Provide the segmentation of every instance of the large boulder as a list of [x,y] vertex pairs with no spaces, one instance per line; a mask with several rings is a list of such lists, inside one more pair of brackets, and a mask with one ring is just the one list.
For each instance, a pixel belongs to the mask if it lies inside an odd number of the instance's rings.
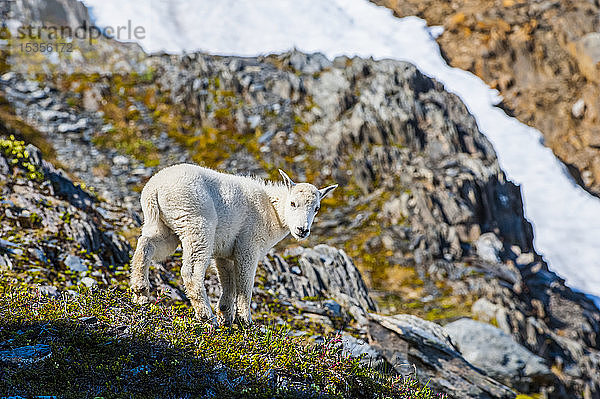
[[416,364],[418,378],[438,390],[446,392],[451,398],[472,398],[483,399],[500,398],[513,399],[517,395],[511,389],[489,377],[479,369],[468,362],[457,350],[446,331],[439,325],[411,315],[384,316],[375,314],[370,314],[369,332],[370,336],[370,345],[379,351],[388,362],[400,373],[406,365]]
[[541,385],[552,383],[554,378],[544,359],[534,354],[518,343],[509,335],[494,326],[467,318],[463,318],[444,326],[445,330],[465,359],[474,365],[481,368],[491,377],[523,392],[533,391]]

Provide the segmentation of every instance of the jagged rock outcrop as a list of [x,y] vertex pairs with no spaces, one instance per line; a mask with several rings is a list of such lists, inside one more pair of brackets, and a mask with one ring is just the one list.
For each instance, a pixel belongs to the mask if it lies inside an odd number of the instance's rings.
[[53,282],[61,280],[63,288],[75,288],[78,284],[93,285],[98,283],[109,284],[115,269],[123,270],[123,265],[129,261],[131,248],[128,242],[122,237],[121,232],[135,222],[109,204],[101,202],[70,180],[64,173],[42,159],[38,149],[17,140],[3,139],[0,143],[0,238],[0,269],[22,276],[26,281],[46,286],[48,292],[54,292]]

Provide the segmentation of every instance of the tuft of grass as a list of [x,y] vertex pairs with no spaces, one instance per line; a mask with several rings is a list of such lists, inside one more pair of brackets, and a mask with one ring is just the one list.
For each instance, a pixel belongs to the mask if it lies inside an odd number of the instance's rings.
[[34,363],[20,366],[0,362],[0,391],[12,395],[27,396],[49,394],[65,397],[100,396],[121,397],[199,397],[296,398],[383,398],[428,399],[442,397],[414,380],[387,376],[361,365],[359,359],[349,357],[343,353],[339,335],[332,335],[319,345],[306,338],[290,336],[288,326],[256,325],[246,328],[215,328],[197,321],[186,307],[168,305],[161,301],[141,307],[130,302],[130,292],[118,289],[102,290],[81,289],[76,295],[61,294],[57,297],[49,297],[5,274],[0,274],[0,351],[38,344],[49,345],[51,355]]

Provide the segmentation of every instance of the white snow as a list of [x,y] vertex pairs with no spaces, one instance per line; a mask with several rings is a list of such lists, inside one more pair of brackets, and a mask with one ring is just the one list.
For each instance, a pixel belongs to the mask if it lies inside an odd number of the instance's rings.
[[215,54],[248,56],[286,51],[295,47],[306,52],[321,52],[331,58],[342,55],[406,60],[414,64],[426,74],[442,82],[448,90],[460,96],[476,118],[480,129],[492,143],[497,153],[501,166],[511,180],[522,185],[526,215],[534,226],[536,249],[542,254],[552,269],[564,278],[571,287],[600,297],[600,200],[591,196],[575,184],[564,167],[544,144],[540,132],[521,123],[494,106],[501,98],[473,74],[447,66],[433,37],[441,32],[439,27],[428,28],[423,20],[415,17],[395,18],[390,11],[364,0],[221,0],[217,1],[199,0],[83,0],[92,10],[92,15],[99,26],[127,25],[128,20],[145,28],[146,37],[139,41],[147,52],[164,51],[174,53],[201,51]]

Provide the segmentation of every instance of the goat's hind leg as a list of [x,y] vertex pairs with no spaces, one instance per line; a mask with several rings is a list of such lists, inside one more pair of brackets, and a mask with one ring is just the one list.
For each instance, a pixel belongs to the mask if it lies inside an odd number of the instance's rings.
[[130,286],[133,292],[133,302],[140,304],[146,304],[149,300],[149,290],[150,286],[149,281],[149,267],[155,251],[155,246],[153,238],[141,235],[138,240],[135,252],[131,264]]
[[131,265],[131,275],[130,284],[133,291],[133,302],[140,304],[146,304],[149,300],[149,291],[150,287],[149,280],[149,267],[152,261],[162,261],[176,250],[180,243],[178,237],[164,226],[158,233],[152,236],[142,235],[138,241]]

